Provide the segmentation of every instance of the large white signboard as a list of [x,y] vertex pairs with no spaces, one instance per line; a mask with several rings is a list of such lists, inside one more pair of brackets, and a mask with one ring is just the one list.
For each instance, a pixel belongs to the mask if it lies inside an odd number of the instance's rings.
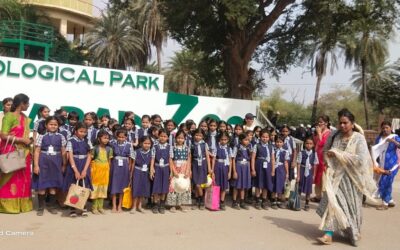
[[30,117],[34,118],[39,105],[47,105],[52,111],[64,106],[68,111],[75,110],[82,114],[91,111],[96,112],[100,115],[108,112],[111,117],[120,119],[124,111],[132,111],[139,116],[146,114],[160,114],[163,119],[168,119],[172,118],[178,123],[190,118],[197,122],[207,115],[236,124],[248,112],[255,113],[258,102],[245,100],[184,95],[171,92],[164,94],[164,79],[163,75],[89,67],[5,57],[0,57],[0,98],[11,97],[19,93],[26,93],[31,99],[31,108],[28,112]]

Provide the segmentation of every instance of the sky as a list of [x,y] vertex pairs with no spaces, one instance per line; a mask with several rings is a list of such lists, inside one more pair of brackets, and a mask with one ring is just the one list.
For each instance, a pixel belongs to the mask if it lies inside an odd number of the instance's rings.
[[[316,77],[309,72],[308,71],[309,64],[306,61],[303,67],[297,67],[293,68],[288,72],[280,77],[279,81],[266,75],[264,77],[268,87],[263,90],[266,97],[277,87],[284,89],[285,91],[283,98],[289,101],[295,100],[297,102],[307,105],[312,104],[314,97],[316,81]],[[322,80],[320,92],[320,96],[330,92],[338,88],[352,88],[351,83],[351,79],[354,72],[354,68],[345,68],[343,56],[342,57],[339,52],[338,68],[333,75],[327,74]],[[175,52],[181,50],[180,44],[169,38],[166,45],[163,49],[162,61],[163,67],[167,67],[171,57],[173,57]],[[399,35],[392,38],[388,45],[390,57],[390,62],[393,62],[400,58],[400,39]],[[93,0],[93,4],[98,8],[94,8],[95,15],[99,15],[101,9],[105,9],[108,0]],[[151,60],[155,62],[155,58]]]

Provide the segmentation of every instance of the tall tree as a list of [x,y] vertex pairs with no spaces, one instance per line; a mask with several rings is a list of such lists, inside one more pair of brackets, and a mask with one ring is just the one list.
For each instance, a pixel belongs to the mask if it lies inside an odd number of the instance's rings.
[[197,61],[198,55],[189,50],[182,50],[184,51],[177,52],[168,64],[170,64],[166,72],[166,78],[169,88],[175,91],[189,95],[193,93],[196,83],[198,80]]
[[[391,109],[392,112],[396,109],[400,109],[400,67],[399,61],[389,65],[387,61],[383,64],[373,65],[368,65],[366,72],[365,78],[367,82],[368,89],[367,92],[368,100],[377,108],[380,113],[384,113],[384,109]],[[363,82],[362,73],[360,71],[353,75],[353,84],[356,88],[361,89],[363,88]]]
[[296,0],[279,0],[275,1],[255,0],[227,0],[215,1],[211,0],[203,1],[199,0],[195,1],[162,0],[165,6],[164,13],[167,19],[172,37],[176,39],[189,48],[200,50],[219,57],[223,63],[223,74],[225,79],[228,84],[228,96],[236,98],[250,99],[254,88],[249,81],[249,64],[257,47],[264,43],[263,40],[265,35],[277,21],[283,13],[292,12],[295,8],[286,9],[291,6]]
[[94,28],[90,31],[88,33],[86,37],[86,43],[91,54],[93,64],[98,66],[119,69],[126,69],[127,67],[137,65],[140,60],[140,55],[144,53],[143,44],[141,37],[140,32],[133,28],[129,19],[124,12],[113,13],[109,11],[102,14],[101,18],[96,22]]
[[390,37],[393,27],[392,28],[393,20],[398,17],[391,12],[387,13],[381,13],[384,11],[390,10],[390,6],[386,5],[384,0],[378,4],[371,0],[360,0],[356,1],[354,15],[356,17],[353,23],[349,27],[349,35],[344,39],[345,53],[345,63],[350,66],[353,65],[361,69],[361,75],[364,109],[366,126],[369,130],[370,126],[368,111],[368,89],[367,68],[370,67],[372,68],[383,63],[388,54],[387,45],[387,41]]
[[[301,1],[287,0],[197,0],[188,1],[168,0],[160,0],[164,7],[163,12],[166,17],[171,36],[187,48],[201,51],[223,62],[223,74],[227,88],[227,96],[237,98],[251,98],[252,93],[255,88],[249,78],[250,63],[253,59],[262,66],[261,70],[269,72],[273,76],[277,77],[281,74],[289,70],[292,65],[301,65],[304,60],[303,54],[310,50],[315,41],[315,30],[320,28],[319,24],[311,19],[320,11],[316,9],[319,5],[311,3],[316,2],[324,5],[327,10],[333,9],[330,14],[341,16],[345,10],[347,25],[358,18],[347,10],[353,8],[356,1],[338,0],[305,0]],[[388,8],[396,9],[399,0],[372,0],[377,6],[384,5],[388,7],[379,7],[378,14],[384,17]],[[337,11],[334,6],[339,4],[347,6]],[[394,25],[394,20],[387,20],[390,25]],[[320,19],[324,18],[324,13],[320,13]]]
[[163,16],[160,11],[160,2],[157,0],[135,0],[131,2],[131,7],[133,12],[137,18],[137,22],[142,31],[144,37],[144,41],[152,44],[156,49],[157,58],[158,74],[161,70],[161,60],[162,46],[166,43],[167,39],[167,34],[165,20]]
[[307,27],[309,30],[304,33],[309,33],[308,40],[313,41],[309,47],[309,49],[304,49],[303,57],[310,63],[311,69],[311,75],[315,74],[317,78],[316,86],[314,96],[314,100],[312,108],[311,124],[315,123],[318,107],[318,102],[321,83],[323,78],[326,74],[329,63],[330,63],[330,74],[333,74],[335,69],[338,67],[337,60],[338,47],[342,34],[343,27],[348,23],[348,14],[351,10],[344,2],[338,1],[330,1],[323,0],[321,1],[313,1],[303,4],[309,8],[307,8],[309,13],[304,19],[304,23],[308,23]]

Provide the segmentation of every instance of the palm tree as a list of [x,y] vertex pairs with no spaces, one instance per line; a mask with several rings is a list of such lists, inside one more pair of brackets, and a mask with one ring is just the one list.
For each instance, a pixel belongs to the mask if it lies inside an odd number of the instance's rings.
[[[148,44],[152,44],[156,49],[157,58],[158,74],[161,70],[161,58],[162,48],[163,44],[167,42],[167,34],[165,21],[160,11],[160,2],[157,0],[136,0],[132,2],[131,7],[132,11],[137,14],[137,21],[142,30],[142,32],[144,39]],[[149,58],[151,55],[149,52]]]
[[[367,93],[368,95],[368,99],[375,104],[381,114],[383,113],[383,109],[388,105],[393,107],[397,104],[395,100],[400,98],[397,97],[399,88],[394,87],[398,83],[399,67],[398,61],[390,65],[388,61],[383,62],[385,63],[374,65],[368,65],[366,70],[365,79],[367,83],[368,89]],[[351,83],[358,89],[363,89],[363,82],[362,73],[360,69],[359,71],[354,74],[352,78],[353,82]]]
[[99,66],[117,69],[126,69],[127,67],[137,65],[140,60],[140,55],[145,54],[143,42],[140,35],[140,32],[133,28],[129,19],[124,12],[113,13],[109,11],[110,12],[103,13],[100,19],[95,24],[94,28],[86,35],[86,44],[92,56],[92,63]]
[[182,50],[184,51],[177,52],[173,58],[171,58],[171,62],[168,63],[169,67],[165,73],[169,88],[176,91],[180,93],[193,94],[194,88],[198,79],[198,73],[196,67],[196,61],[197,55],[188,50]]
[[323,78],[326,74],[328,64],[329,54],[331,63],[330,71],[331,75],[337,67],[337,57],[335,51],[336,44],[318,44],[315,48],[311,53],[310,61],[312,66],[312,74],[313,72],[317,75],[317,80],[315,92],[313,105],[312,109],[311,122],[314,123],[316,119],[319,95],[321,83]]
[[365,117],[366,126],[369,130],[370,126],[368,114],[368,99],[367,94],[368,88],[367,71],[368,67],[372,68],[383,64],[388,54],[387,44],[387,40],[391,32],[392,31],[383,26],[387,24],[367,18],[373,14],[375,10],[370,1],[361,1],[355,6],[356,10],[360,17],[352,25],[352,31],[350,35],[346,36],[344,40],[345,60],[345,65],[350,66],[354,65],[361,70],[361,77]]

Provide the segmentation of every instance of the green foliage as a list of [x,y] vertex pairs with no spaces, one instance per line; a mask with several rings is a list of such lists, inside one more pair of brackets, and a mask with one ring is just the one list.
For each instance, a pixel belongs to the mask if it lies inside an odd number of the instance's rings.
[[[160,12],[161,5],[158,0],[136,0],[132,1],[125,1],[130,3],[130,8],[128,12],[132,16],[136,19],[135,21],[142,33],[144,43],[146,43],[146,47],[150,47],[150,44],[156,48],[157,54],[157,58],[158,74],[161,70],[161,59],[162,47],[167,41],[167,33],[165,20],[164,16]],[[148,53],[149,60],[152,53]]]
[[296,102],[290,102],[283,99],[282,95],[286,92],[280,88],[275,88],[277,89],[272,90],[271,94],[266,98],[261,101],[261,108],[263,112],[267,114],[270,113],[274,113],[278,111],[281,113],[278,120],[278,124],[287,124],[290,126],[297,126],[302,123],[305,124],[309,123],[311,115],[311,107],[305,107],[301,104]]
[[142,54],[145,53],[143,43],[140,32],[133,28],[129,19],[124,12],[114,13],[110,12],[103,13],[100,19],[96,23],[93,29],[86,35],[86,43],[92,57],[92,63],[97,66],[118,69],[125,69],[129,66],[134,66],[139,64]]
[[[52,26],[49,17],[44,13],[37,9],[33,6],[23,1],[9,0],[0,0],[0,20],[20,20],[32,23],[42,24]],[[65,40],[65,38],[56,30],[54,30],[53,47],[50,51],[50,56],[49,60],[58,62],[76,64],[82,65],[86,59],[82,52],[84,48],[80,46],[73,46]],[[26,56],[31,59],[43,59],[43,51],[36,48],[38,47],[31,46],[28,47]],[[18,56],[17,49],[6,47],[0,47],[0,54],[3,55],[16,57]]]
[[[396,116],[400,115],[400,59],[394,63],[389,65],[387,61],[383,64],[373,65],[368,65],[366,70],[367,92],[368,99],[374,106],[379,112],[386,113],[390,116]],[[361,69],[359,69],[356,74],[353,75],[353,84],[356,88],[361,89],[361,93],[363,90]],[[360,95],[361,99],[363,99],[363,95]]]
[[[359,95],[350,88],[337,88],[336,90],[326,94],[322,95],[319,100],[320,107],[318,113],[318,115],[324,114],[329,116],[332,124],[335,126],[338,122],[337,116],[337,112],[343,108],[348,108],[354,115],[358,124],[365,128],[364,111],[363,102],[359,99]],[[370,108],[369,112],[369,116],[373,118],[371,121],[371,126],[376,127],[377,125],[379,112]]]

